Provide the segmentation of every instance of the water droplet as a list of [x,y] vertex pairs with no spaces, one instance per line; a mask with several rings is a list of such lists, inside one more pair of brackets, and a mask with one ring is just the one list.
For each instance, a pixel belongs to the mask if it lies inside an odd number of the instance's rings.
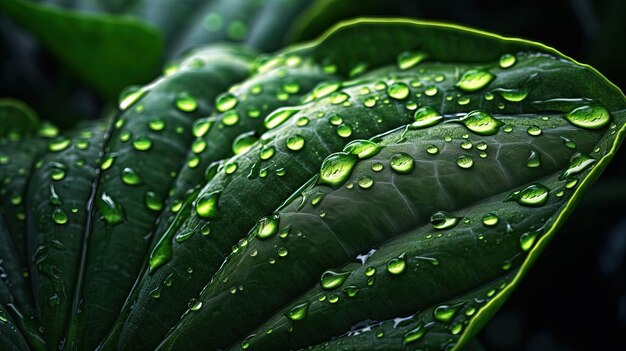
[[60,163],[56,162],[53,162],[52,165],[50,172],[50,179],[57,181],[64,179],[66,174],[66,169],[64,165]]
[[463,303],[452,305],[440,305],[433,311],[433,315],[434,319],[440,322],[445,323],[449,323],[453,319],[460,307],[462,307]]
[[343,92],[335,92],[330,95],[329,98],[330,103],[335,104],[339,104],[343,103],[349,99],[349,95]]
[[404,253],[397,257],[392,259],[388,261],[387,265],[387,269],[389,273],[396,275],[403,273],[406,267],[406,260],[405,255]]
[[427,146],[426,150],[428,154],[433,155],[435,155],[439,153],[439,148],[437,146],[430,144],[432,145]]
[[397,58],[397,62],[398,66],[401,70],[405,70],[410,68],[418,64],[429,56],[423,51],[406,51],[399,54]]
[[192,112],[196,110],[198,106],[198,102],[197,102],[196,98],[187,93],[182,93],[177,96],[177,97],[175,102],[176,106],[180,111],[187,112]]
[[533,231],[522,234],[520,237],[520,245],[521,249],[525,252],[528,252],[533,246],[536,240],[540,233],[537,231]]
[[531,150],[530,153],[530,155],[527,161],[527,167],[532,168],[536,168],[540,166],[541,165],[541,161],[540,154],[533,150]]
[[372,141],[368,140],[354,140],[346,145],[343,150],[345,152],[349,154],[356,155],[360,159],[366,159],[374,156],[379,153],[382,148],[376,143]]
[[62,151],[66,149],[71,145],[71,141],[70,139],[63,136],[60,136],[49,142],[48,146],[48,150],[54,152],[58,152]]
[[425,88],[427,89],[424,90],[424,94],[427,96],[431,97],[434,96],[438,93],[438,89],[436,86],[432,85]]
[[461,148],[465,150],[468,150],[472,148],[473,146],[473,145],[470,141],[466,140],[463,140],[460,145]]
[[193,135],[197,138],[199,138],[205,135],[210,129],[213,123],[206,118],[201,118],[194,122],[193,126],[192,127],[192,131]]
[[516,58],[514,55],[510,54],[505,54],[501,56],[499,62],[499,66],[502,68],[508,68],[512,66],[516,63]]
[[372,187],[374,184],[374,179],[366,175],[361,177],[360,177],[358,181],[359,186],[363,189],[367,189]]
[[585,129],[596,130],[602,128],[611,122],[610,112],[604,106],[598,103],[592,103],[588,105],[579,107],[573,110],[566,115],[567,120],[574,125]]
[[507,201],[512,200],[516,201],[522,205],[535,207],[544,205],[548,199],[549,191],[543,184],[535,183],[537,184],[532,184],[520,191],[516,191],[512,193],[508,196]]
[[359,290],[359,288],[355,286],[349,286],[342,289],[343,294],[344,293],[349,297],[355,297],[357,294]]
[[121,174],[121,178],[124,183],[128,185],[138,185],[142,183],[142,179],[137,172],[133,169],[129,167],[127,167],[122,170]]
[[403,338],[403,344],[406,345],[414,342],[419,340],[424,337],[427,331],[427,329],[424,325],[423,321],[419,321],[416,327],[405,334]]
[[193,311],[197,311],[201,309],[203,305],[203,303],[202,301],[198,301],[194,300],[190,307],[190,310]]
[[56,208],[53,212],[52,214],[52,218],[55,223],[61,225],[67,223],[69,218],[68,217],[67,213],[60,208]]
[[324,82],[319,84],[314,88],[313,93],[314,98],[320,98],[328,95],[335,92],[340,88],[341,88],[341,82],[336,81],[332,81],[330,82]]
[[372,266],[365,268],[364,274],[369,277],[372,277],[376,272],[376,268]]
[[542,132],[541,128],[535,125],[528,127],[527,132],[529,135],[534,136],[538,136],[542,134]]
[[232,147],[233,153],[236,155],[241,154],[245,152],[251,148],[258,139],[254,130],[249,132],[240,134],[234,141]]
[[573,141],[565,137],[561,137],[564,142],[564,144],[567,148],[572,149],[576,149],[576,143]]
[[338,126],[336,131],[339,136],[345,138],[349,137],[352,133],[352,129],[350,125],[344,124],[340,124],[342,125]]
[[309,119],[306,117],[299,117],[297,121],[296,120],[296,125],[300,127],[306,126],[309,122]]
[[496,134],[503,123],[492,116],[488,113],[484,111],[479,110],[475,110],[470,112],[460,119],[466,127],[471,131],[477,134],[487,136]]
[[299,112],[299,109],[288,107],[283,107],[285,108],[280,108],[276,110],[267,116],[264,120],[264,125],[268,130],[276,127],[282,124],[292,116],[298,112]]
[[499,221],[499,217],[496,215],[492,213],[487,213],[483,215],[482,220],[483,224],[490,227],[497,225]]
[[224,113],[223,114],[222,119],[222,123],[226,126],[232,126],[237,124],[239,120],[239,114],[237,110],[231,110]]
[[389,95],[391,97],[398,100],[402,100],[408,97],[410,93],[410,89],[409,88],[405,83],[399,82],[395,82],[397,83],[393,83],[388,87],[387,92]]
[[443,120],[443,116],[433,108],[428,106],[424,106],[416,110],[414,117],[414,121],[410,125],[411,129],[416,129],[423,128],[435,125],[439,123]]
[[478,69],[473,69],[465,72],[460,79],[456,84],[457,87],[467,92],[473,92],[481,89],[491,82],[495,77],[492,73],[486,70]]
[[500,94],[504,99],[510,102],[520,102],[524,100],[528,95],[528,91],[523,89],[495,89],[494,92],[496,92]]
[[335,153],[328,156],[323,162],[320,171],[319,183],[329,185],[336,188],[344,184],[351,174],[354,167],[359,160],[353,155],[345,153]]
[[392,169],[396,172],[400,174],[408,174],[413,170],[414,166],[414,160],[409,154],[402,152],[393,155],[390,160],[390,165]]
[[460,218],[454,216],[444,211],[440,211],[435,213],[430,217],[430,221],[432,225],[435,229],[441,229],[439,230],[454,228],[459,222]]
[[328,270],[322,274],[320,282],[322,288],[326,290],[331,290],[337,288],[342,285],[352,272],[344,272]]
[[570,163],[567,168],[561,174],[559,178],[561,180],[568,178],[572,176],[580,173],[587,169],[590,166],[596,162],[596,159],[584,154],[579,152],[575,154],[570,158]]
[[125,214],[122,206],[111,197],[105,193],[101,193],[103,194],[98,198],[96,202],[96,206],[102,217],[108,225],[114,225],[119,223],[124,220]]
[[198,138],[192,143],[191,148],[192,152],[196,154],[202,153],[205,149],[206,149],[207,145],[206,141],[201,138]]
[[152,141],[149,137],[145,136],[142,136],[135,139],[132,144],[135,149],[139,151],[145,151],[149,150],[152,146]]
[[288,311],[286,315],[290,320],[295,321],[301,320],[305,318],[308,312],[309,304],[308,302],[307,302],[296,305]]
[[258,223],[255,229],[255,233],[256,237],[262,240],[269,238],[273,236],[278,232],[279,220],[279,215],[270,215],[272,216],[263,217]]
[[162,197],[158,194],[150,191],[148,191],[145,196],[145,203],[148,208],[149,209],[155,211],[161,211],[163,207],[163,201]]
[[165,127],[165,122],[161,119],[155,119],[149,122],[149,128],[155,131],[160,131],[164,129]]
[[305,139],[300,135],[296,134],[287,138],[286,145],[288,149],[294,151],[298,151],[302,149],[305,143]]
[[230,93],[231,92],[227,92],[219,95],[216,99],[216,109],[220,112],[224,112],[232,109],[237,105],[238,101],[234,94]]
[[197,199],[196,206],[196,211],[199,216],[203,218],[210,219],[218,219],[220,216],[220,214],[218,206],[218,202],[221,191],[214,191],[207,194],[203,194]]
[[193,236],[194,232],[195,231],[189,230],[184,230],[176,235],[174,238],[177,243],[182,243],[189,239],[189,238]]
[[474,163],[473,159],[470,156],[466,155],[462,155],[458,157],[456,161],[457,165],[461,168],[466,169],[472,168]]

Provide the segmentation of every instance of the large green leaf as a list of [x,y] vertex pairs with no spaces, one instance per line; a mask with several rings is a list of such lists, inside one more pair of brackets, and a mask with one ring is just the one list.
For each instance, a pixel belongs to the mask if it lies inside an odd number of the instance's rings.
[[[153,347],[158,336],[165,333],[184,311],[189,311],[162,346],[182,349],[198,347],[225,348],[296,297],[317,280],[323,270],[338,266],[354,258],[358,251],[348,251],[336,261],[327,261],[317,252],[304,255],[302,264],[314,270],[310,273],[297,265],[290,265],[291,279],[270,270],[266,273],[293,286],[293,290],[285,287],[283,296],[276,292],[276,282],[255,281],[247,291],[244,284],[232,284],[230,274],[224,287],[214,274],[221,264],[226,270],[232,258],[223,263],[227,254],[235,250],[234,258],[250,240],[242,240],[258,218],[270,215],[295,191],[315,175],[327,154],[342,150],[351,139],[370,138],[413,122],[416,108],[427,106],[444,115],[444,119],[458,119],[473,110],[480,109],[515,124],[534,123],[546,129],[555,127],[553,120],[562,120],[561,116],[577,108],[596,100],[615,114],[624,106],[624,96],[592,69],[573,62],[551,49],[526,41],[507,39],[451,26],[400,21],[386,23],[367,21],[363,23],[345,25],[317,43],[290,50],[270,60],[264,67],[281,66],[293,61],[315,62],[327,70],[335,71],[346,79],[368,69],[393,64],[344,83],[345,90],[301,106],[288,122],[262,135],[260,144],[228,161],[202,190],[195,202],[196,209],[180,215],[168,238],[153,251],[154,264],[138,285],[137,300],[131,299],[133,308],[121,333],[120,348]],[[387,221],[377,225],[388,236],[374,236],[375,240],[361,242],[365,247],[377,247],[381,242],[421,224],[428,211],[439,207],[450,210],[461,210],[452,203],[445,203],[409,204],[410,208],[425,206],[421,217],[407,211],[392,214],[398,223],[406,216],[407,224],[400,226]],[[502,184],[493,189],[510,191],[565,167],[574,152],[563,146],[558,160],[546,160],[538,173],[509,182],[509,175],[494,163],[489,171],[498,175]],[[481,84],[469,80],[464,87],[456,86],[465,72],[489,70],[496,78]],[[255,273],[259,263],[236,265],[237,275],[251,279],[265,277]],[[368,223],[361,218],[348,218],[348,213],[355,209],[344,202],[346,235],[359,223]],[[499,193],[480,191],[456,206],[467,206]],[[523,144],[537,139],[535,127],[526,126],[520,137]],[[404,70],[419,53],[410,50],[419,50],[427,55],[426,63]],[[275,149],[275,156],[264,160],[259,157],[261,149]],[[582,138],[601,133],[573,127]],[[523,152],[520,168],[524,169],[531,152],[529,148]],[[349,324],[346,330],[334,329],[326,338],[349,331]],[[207,333],[206,328],[217,324],[227,326]],[[456,192],[468,185],[455,179]],[[452,159],[452,170],[466,173]],[[381,196],[381,202],[389,202],[394,193]],[[469,164],[469,157],[457,161],[463,165]],[[259,189],[272,189],[259,197]],[[477,286],[466,286],[460,289],[472,290]],[[400,59],[402,69],[393,63]],[[171,252],[160,258],[159,252]],[[244,292],[238,296],[240,285]],[[373,217],[370,208],[367,218]],[[392,210],[399,206],[387,205]],[[474,155],[477,164],[481,161]]]
[[[101,121],[48,141],[38,137],[4,137],[0,154],[10,156],[0,176],[19,179],[26,200],[20,217],[4,197],[1,240],[25,248],[23,218],[28,232],[28,255],[43,331],[50,348],[118,350],[243,350],[321,349],[352,350],[459,349],[467,344],[517,285],[586,190],[604,168],[623,139],[626,119],[626,97],[598,72],[540,44],[502,37],[461,27],[426,22],[366,19],[340,25],[319,39],[252,62],[253,54],[238,48],[210,48],[194,52],[166,68],[165,75],[147,86],[132,88],[121,95],[120,112],[112,122]],[[10,285],[0,285],[0,297],[7,308],[16,294]],[[29,180],[20,176],[17,158],[34,168]],[[10,248],[0,252],[15,264],[20,261]],[[23,336],[30,328],[18,325]]]

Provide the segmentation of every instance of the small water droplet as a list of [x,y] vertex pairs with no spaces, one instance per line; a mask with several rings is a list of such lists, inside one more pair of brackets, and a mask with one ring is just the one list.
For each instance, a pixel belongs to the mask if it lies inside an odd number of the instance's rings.
[[232,150],[235,155],[241,154],[245,152],[251,148],[258,139],[254,130],[249,132],[243,133],[236,137],[234,141],[233,140]]
[[522,234],[520,237],[520,245],[521,249],[525,252],[528,252],[533,246],[536,240],[540,233],[537,231],[533,231]]
[[531,150],[526,165],[530,168],[536,168],[540,166],[541,164],[541,159],[540,154],[535,151],[536,150]]
[[427,127],[435,125],[439,123],[443,120],[443,116],[433,108],[428,106],[424,106],[416,110],[414,117],[414,121],[409,125],[413,129],[418,129]]
[[194,122],[193,126],[192,127],[192,131],[193,135],[197,138],[199,138],[205,135],[210,129],[212,125],[212,122],[207,119],[209,118],[201,118]]
[[429,56],[423,51],[406,51],[399,54],[397,58],[397,64],[399,69],[405,70],[410,68],[418,64]]
[[121,174],[121,178],[124,183],[128,185],[138,185],[143,183],[142,179],[139,175],[133,168],[127,167],[122,170]]
[[410,93],[410,89],[409,88],[405,83],[400,82],[397,82],[393,83],[388,87],[387,92],[389,95],[391,97],[398,100],[402,100],[408,97]]
[[496,215],[492,213],[487,213],[483,215],[482,220],[483,224],[490,227],[497,225],[499,221],[499,217]]
[[158,194],[154,192],[148,191],[145,196],[145,203],[147,207],[151,210],[156,211],[161,211],[163,207],[163,198]]
[[501,56],[499,62],[499,66],[502,68],[508,68],[512,66],[516,63],[516,58],[514,55],[510,54],[505,54]]
[[106,193],[102,193],[100,197],[96,200],[96,206],[102,217],[108,225],[114,225],[119,223],[124,220],[125,214],[122,206]]
[[187,93],[182,93],[177,96],[175,103],[176,107],[181,111],[186,112],[192,112],[196,110],[198,106],[198,102],[197,102],[196,98]]
[[60,208],[56,208],[53,212],[52,214],[52,218],[55,223],[61,225],[67,223],[69,218],[68,217],[67,213]]
[[446,324],[450,322],[455,316],[460,307],[462,307],[463,303],[452,305],[440,305],[433,311],[433,315],[434,319],[438,321]]
[[352,133],[352,129],[350,125],[346,124],[342,124],[338,126],[336,131],[339,136],[345,138],[349,137]]
[[428,154],[433,155],[435,155],[439,153],[439,148],[437,146],[430,144],[432,145],[427,146],[426,150]]
[[346,145],[343,150],[346,153],[350,154],[355,155],[360,159],[366,159],[374,156],[380,152],[381,148],[378,144],[372,141],[368,140],[354,140]]
[[363,189],[367,189],[371,188],[374,184],[374,179],[369,176],[365,175],[365,176],[360,177],[358,181],[359,187]]
[[140,136],[134,140],[132,144],[135,149],[139,151],[145,151],[149,150],[152,146],[152,141],[149,137],[145,136]]
[[427,329],[424,325],[423,321],[419,321],[416,327],[406,333],[403,338],[403,344],[406,345],[417,341],[423,338],[427,331]]
[[538,136],[542,134],[542,132],[541,128],[535,125],[528,127],[527,132],[529,135],[534,136]]
[[237,105],[238,101],[234,94],[230,93],[231,92],[227,92],[219,95],[216,99],[216,109],[220,112],[224,112],[232,109]]

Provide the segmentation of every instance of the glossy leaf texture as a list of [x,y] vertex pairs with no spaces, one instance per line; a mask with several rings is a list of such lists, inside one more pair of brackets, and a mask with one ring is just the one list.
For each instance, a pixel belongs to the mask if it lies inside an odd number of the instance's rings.
[[[466,133],[484,136],[501,135],[518,122],[523,131],[516,142],[527,143],[548,133],[545,128],[556,128],[555,119],[584,136],[598,134],[594,127],[576,122],[581,111],[593,111],[602,116],[622,110],[624,97],[593,70],[570,61],[550,49],[523,41],[508,40],[445,26],[402,23],[386,24],[374,22],[343,26],[318,43],[287,51],[265,63],[261,70],[299,61],[312,61],[342,77],[341,84],[319,86],[285,122],[262,135],[257,146],[225,162],[220,171],[211,179],[171,230],[169,238],[152,252],[169,252],[154,263],[138,284],[138,294],[120,337],[120,348],[129,347],[139,340],[147,348],[151,348],[158,332],[165,333],[184,310],[188,312],[160,346],[164,348],[183,349],[201,345],[211,348],[226,348],[302,293],[326,270],[354,259],[359,252],[342,247],[345,255],[336,261],[315,260],[321,253],[303,253],[301,265],[287,265],[293,277],[269,268],[264,273],[287,284],[278,291],[276,281],[262,281],[261,263],[243,263],[232,270],[251,280],[233,284],[233,276],[213,276],[220,265],[224,271],[251,240],[244,235],[253,225],[254,218],[263,218],[261,226],[271,228],[276,220],[271,214],[298,189],[320,171],[326,185],[341,184],[349,174],[342,173],[356,161],[354,156],[331,156],[326,171],[322,163],[326,156],[344,149],[350,140],[371,138],[398,128],[430,128],[438,130],[455,120],[454,125],[464,124]],[[557,156],[541,155],[542,150],[524,150],[519,168],[490,165],[490,172],[504,179],[493,189],[510,192],[567,166],[575,152],[564,145]],[[439,206],[429,197],[426,205],[416,202],[408,207],[427,207],[419,217],[414,211],[389,214],[387,222],[376,224],[386,235],[359,244],[372,248],[421,223],[438,210],[452,211],[458,208],[445,197]],[[467,185],[455,176],[478,168],[484,150],[459,154],[448,160],[454,167],[431,178],[449,174],[458,180],[452,186],[463,188]],[[265,261],[270,264],[291,258],[290,250],[273,242],[274,255]],[[357,224],[369,222],[341,213],[347,236]],[[478,191],[464,206],[495,196],[497,192]],[[460,150],[478,149],[479,140],[457,140]],[[527,170],[535,172],[534,176],[513,181],[510,174]],[[352,319],[348,325],[320,338],[336,336],[362,321]],[[206,331],[207,326],[229,325],[214,333]],[[391,203],[391,193],[382,192],[381,203]],[[263,159],[260,155],[267,149],[275,150],[271,158]],[[610,122],[601,116],[598,122],[607,131]],[[376,181],[363,177],[363,187],[371,187]],[[347,199],[340,207],[352,214],[355,206],[346,206]],[[323,246],[328,240],[321,239],[310,246]],[[376,213],[374,208],[365,211],[368,219]],[[318,223],[315,229],[339,225]],[[577,128],[563,118],[569,113]],[[272,190],[259,198],[259,188]],[[544,167],[535,165],[537,157],[543,159]],[[398,217],[407,219],[408,223],[400,227]],[[425,192],[446,191],[430,186]],[[237,295],[241,287],[243,297],[231,297],[230,293]],[[399,206],[380,205],[395,211]],[[561,146],[566,143],[560,136],[556,140]],[[408,137],[398,132],[399,139]],[[398,193],[411,192],[412,187]],[[451,137],[441,136],[442,142]]]
[[[238,47],[214,47],[193,52],[165,68],[165,75],[146,86],[130,88],[121,95],[119,114],[111,121],[94,122],[59,136],[38,124],[26,138],[3,135],[0,161],[19,159],[15,146],[33,147],[27,173],[21,177],[18,166],[1,167],[2,177],[21,180],[22,208],[3,196],[2,241],[11,242],[29,265],[35,303],[48,348],[116,350],[361,350],[459,349],[465,347],[516,286],[587,189],[610,160],[625,135],[626,97],[595,70],[540,44],[449,25],[417,21],[364,19],[339,25],[318,40],[261,57]],[[0,287],[0,294],[6,307],[14,296],[25,296],[22,309],[27,310],[31,293]],[[2,329],[2,340],[17,340],[28,328]],[[10,250],[0,251],[19,267],[20,258]]]

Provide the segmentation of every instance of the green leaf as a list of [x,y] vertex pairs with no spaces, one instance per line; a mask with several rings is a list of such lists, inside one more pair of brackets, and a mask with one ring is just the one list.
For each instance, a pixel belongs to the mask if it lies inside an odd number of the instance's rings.
[[95,185],[85,184],[84,193],[93,187],[89,201],[90,220],[85,231],[80,274],[76,281],[78,286],[73,297],[73,307],[68,326],[67,347],[93,349],[104,336],[115,320],[147,253],[154,224],[162,208],[162,203],[167,197],[181,160],[191,141],[191,125],[195,119],[211,111],[210,103],[219,92],[244,77],[248,72],[250,52],[229,47],[214,47],[192,53],[175,72],[135,91],[131,90],[123,94],[120,104],[122,111],[115,120],[103,149],[104,153]]
[[34,294],[48,345],[58,345],[64,336],[68,314],[71,308],[77,278],[81,269],[81,258],[85,228],[89,226],[90,215],[87,211],[92,193],[92,185],[96,179],[100,164],[100,155],[105,138],[108,119],[82,126],[66,137],[67,143],[63,149],[45,154],[39,161],[30,178],[27,195],[28,245],[28,255],[32,260],[32,280],[35,287]]
[[[343,89],[304,105],[283,124],[261,136],[260,142],[246,152],[224,162],[237,167],[223,167],[202,190],[195,201],[196,211],[190,210],[171,232],[171,256],[139,281],[137,297],[120,337],[120,347],[153,347],[155,336],[165,334],[173,321],[181,314],[186,314],[160,347],[165,349],[226,348],[299,296],[317,281],[324,270],[344,264],[363,252],[422,224],[437,210],[459,211],[475,203],[536,181],[568,166],[570,158],[574,153],[559,136],[546,138],[561,132],[571,136],[583,151],[591,154],[597,141],[603,154],[611,149],[615,139],[608,131],[604,140],[601,132],[575,127],[562,117],[578,108],[577,117],[592,107],[603,113],[602,103],[621,125],[621,115],[617,114],[624,106],[624,97],[592,69],[578,64],[541,45],[520,40],[506,39],[453,26],[404,21],[386,22],[373,20],[345,25],[325,36],[322,41],[290,50],[270,59],[260,69],[284,65],[292,59],[304,62],[313,61],[327,71],[334,71],[343,76]],[[401,128],[393,137],[403,140],[413,135],[405,125],[425,126],[430,111],[415,110],[426,105],[435,111],[434,126],[424,130],[429,134],[441,133],[455,126],[455,132],[487,138],[495,134],[492,149],[508,134],[519,138],[508,142],[526,144],[534,140],[545,140],[551,148],[536,150],[540,154],[553,150],[557,155],[544,155],[540,167],[528,167],[531,148],[516,153],[519,168],[503,168],[496,162],[483,161],[477,148],[481,140],[465,140],[462,135],[449,136],[459,152],[463,140],[472,143],[473,153],[446,158],[447,171],[430,175],[426,180],[436,180],[446,176],[454,179],[450,192],[468,197],[457,203],[444,192],[440,201],[408,202],[408,208],[422,208],[421,214],[411,211],[396,212],[415,188],[377,193],[378,199],[345,199],[337,208],[342,223],[305,225],[300,234],[308,239],[324,228],[336,231],[338,256],[334,260],[310,248],[332,245],[328,235],[315,244],[305,240],[306,246],[293,256],[303,258],[298,264],[285,265],[284,271],[264,266],[291,260],[291,249],[281,250],[276,242],[271,243],[272,256],[254,259],[261,252],[244,248],[255,244],[254,233],[245,240],[245,234],[253,227],[255,219],[270,215],[298,189],[322,169],[325,184],[340,185],[351,175],[340,173],[355,163],[356,156],[330,158],[325,171],[322,161],[331,153],[341,151],[350,140],[371,138]],[[460,172],[476,172],[481,162],[493,179],[482,181],[474,192],[467,190],[467,183],[458,181]],[[355,317],[341,319],[345,324],[323,333],[308,331],[322,341],[347,332],[351,325],[363,322]],[[372,239],[359,242],[359,250],[345,248],[340,244],[352,234],[371,235]],[[378,218],[372,203],[360,218],[356,210],[360,202],[366,206],[373,201],[391,212]],[[479,281],[457,288],[460,295],[488,282]],[[275,148],[275,155],[267,160],[260,159],[261,148]],[[310,346],[306,338],[295,338],[289,349]],[[256,263],[235,263],[244,251]],[[206,332],[207,325],[229,325],[216,332]],[[424,188],[421,199],[437,188],[437,183]],[[213,276],[220,265],[231,274]],[[439,149],[445,145],[447,137],[439,134]],[[308,213],[307,218],[318,218],[322,212]],[[263,226],[273,225],[270,217],[261,222]],[[493,182],[493,193],[482,188]],[[370,179],[355,179],[366,187]],[[508,127],[518,128],[515,133],[507,134]],[[521,172],[516,181],[509,172]],[[602,132],[609,127],[602,121]],[[298,125],[305,117],[309,123]],[[324,220],[332,216],[324,211]],[[428,155],[424,148],[420,157]],[[481,279],[493,278],[485,274]]]
[[8,314],[4,308],[0,306],[0,347],[4,350],[18,351],[21,350],[28,350],[28,346],[25,341]]
[[88,14],[20,0],[5,0],[0,6],[9,15],[30,31],[69,68],[82,77],[101,94],[109,99],[114,97],[126,86],[149,80],[157,70],[161,60],[163,48],[163,38],[157,29],[134,18],[117,16]]

